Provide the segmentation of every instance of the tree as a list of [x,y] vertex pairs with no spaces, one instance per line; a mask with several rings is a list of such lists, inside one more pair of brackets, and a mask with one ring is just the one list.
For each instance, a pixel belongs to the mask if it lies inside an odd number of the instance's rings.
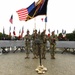
[[75,28],[73,31],[73,34],[75,34]]

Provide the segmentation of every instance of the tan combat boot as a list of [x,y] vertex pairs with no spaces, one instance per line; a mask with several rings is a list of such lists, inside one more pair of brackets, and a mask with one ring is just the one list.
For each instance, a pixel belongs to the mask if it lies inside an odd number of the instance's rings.
[[31,59],[36,59],[36,55],[33,55],[35,56]]
[[55,59],[56,58],[52,55],[51,54],[51,59]]
[[29,55],[27,53],[27,57],[26,55],[25,59],[29,59]]

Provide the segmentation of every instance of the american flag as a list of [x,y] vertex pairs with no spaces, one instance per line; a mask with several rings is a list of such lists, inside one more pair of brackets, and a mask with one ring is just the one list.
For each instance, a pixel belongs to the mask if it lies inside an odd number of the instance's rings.
[[27,8],[23,8],[17,11],[16,11],[19,17],[19,20],[22,21],[22,20],[26,21],[28,17],[29,14],[35,6],[35,2],[34,2]]
[[25,20],[26,20],[26,19],[28,15],[28,10],[25,8],[23,8],[15,12],[19,13],[18,14],[19,18],[20,21]]
[[13,24],[13,16],[12,14],[9,20],[10,23]]

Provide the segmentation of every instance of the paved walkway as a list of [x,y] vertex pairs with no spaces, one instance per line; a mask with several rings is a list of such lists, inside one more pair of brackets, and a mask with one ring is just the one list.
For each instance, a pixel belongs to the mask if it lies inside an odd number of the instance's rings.
[[[34,70],[38,67],[36,66],[39,66],[39,59],[32,59],[33,56],[31,52],[30,55],[30,59],[24,59],[25,57],[25,52],[21,53],[23,52],[15,52],[17,53],[12,53],[4,54],[0,55],[0,75],[38,75],[38,73]],[[60,53],[56,53],[56,59],[55,60],[49,59],[51,58],[49,53],[47,53],[46,56],[46,60],[43,59],[42,62],[42,64],[49,70],[44,74],[41,75],[75,75],[75,55],[67,53],[62,54]]]

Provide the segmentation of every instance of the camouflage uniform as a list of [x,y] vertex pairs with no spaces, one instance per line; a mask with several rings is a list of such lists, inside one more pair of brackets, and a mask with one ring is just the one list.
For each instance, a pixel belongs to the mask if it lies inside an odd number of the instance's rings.
[[41,43],[42,41],[41,47],[41,51],[42,59],[46,59],[45,54],[46,54],[46,50],[47,38],[47,37],[45,33],[45,29],[41,34]]
[[53,31],[51,36],[49,38],[50,45],[51,53],[51,59],[55,59],[55,50],[56,46],[55,48],[56,44],[56,37],[54,33],[54,31]]
[[30,44],[31,38],[31,34],[30,36],[29,31],[27,31],[27,33],[24,38],[25,40],[25,45],[26,53],[26,57],[24,58],[29,58],[30,46],[31,42]]
[[38,57],[38,46],[35,41],[35,40],[39,38],[37,32],[37,30],[34,30],[34,33],[32,35],[32,41],[34,42],[32,42],[33,54],[34,55],[33,59],[37,59]]

